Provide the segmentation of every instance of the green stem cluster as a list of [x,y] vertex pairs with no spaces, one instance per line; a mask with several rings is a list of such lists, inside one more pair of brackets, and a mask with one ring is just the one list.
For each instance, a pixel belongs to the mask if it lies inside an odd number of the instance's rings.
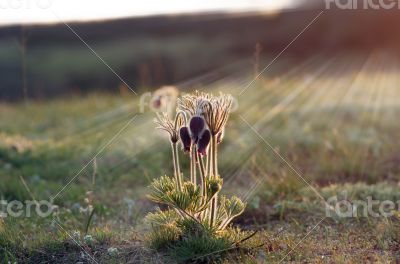
[[[191,224],[193,221],[207,230],[217,231],[224,230],[232,220],[244,211],[245,205],[238,197],[234,196],[228,198],[218,193],[221,191],[223,181],[218,172],[218,135],[226,122],[228,114],[228,102],[227,104],[222,97],[215,99],[215,105],[212,105],[208,99],[205,101],[209,109],[202,114],[208,130],[206,132],[211,133],[211,137],[208,149],[204,150],[203,145],[208,138],[204,137],[198,146],[198,142],[190,144],[190,136],[194,138],[195,127],[191,127],[193,131],[189,131],[186,115],[183,109],[177,113],[174,124],[170,121],[160,126],[170,133],[173,161],[175,179],[167,176],[154,180],[150,187],[152,191],[149,197],[152,201],[168,206],[168,210],[150,214],[148,218],[151,224],[159,227],[154,229],[154,232],[158,233],[162,230],[171,230],[171,225],[175,225],[178,240],[180,236],[180,232],[186,232],[187,225]],[[184,177],[180,168],[178,150],[178,146],[179,136],[185,150],[189,149],[190,167],[190,176]],[[190,99],[187,105],[190,106],[196,105],[201,98]],[[188,112],[188,116],[195,114]],[[203,156],[205,150],[207,155]],[[201,147],[200,153],[198,147]]]

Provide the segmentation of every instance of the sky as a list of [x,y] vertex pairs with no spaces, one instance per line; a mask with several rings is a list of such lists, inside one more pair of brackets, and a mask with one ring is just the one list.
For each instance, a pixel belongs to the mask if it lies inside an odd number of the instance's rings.
[[289,6],[293,0],[112,0],[12,0],[0,0],[0,25],[39,23],[55,23],[71,21],[83,21],[138,16],[142,16],[162,14],[190,13],[197,12],[209,12],[222,11],[226,12],[249,11],[275,11]]

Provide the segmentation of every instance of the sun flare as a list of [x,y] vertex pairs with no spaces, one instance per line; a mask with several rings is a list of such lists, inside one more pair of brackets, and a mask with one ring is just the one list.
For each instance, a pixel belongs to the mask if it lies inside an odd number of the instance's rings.
[[84,1],[72,0],[68,1],[40,0],[14,1],[10,0],[0,0],[0,25],[10,24],[33,23],[59,23],[63,21],[83,21],[107,19],[119,18],[135,16],[143,16],[163,14],[172,14],[202,12],[234,12],[257,11],[275,11],[288,6],[292,0],[283,0],[277,1],[273,0],[253,1],[220,1],[206,0],[202,1],[192,0],[188,1],[176,0],[167,1],[161,0],[137,1],[121,0],[116,3],[105,0],[94,1],[92,0]]

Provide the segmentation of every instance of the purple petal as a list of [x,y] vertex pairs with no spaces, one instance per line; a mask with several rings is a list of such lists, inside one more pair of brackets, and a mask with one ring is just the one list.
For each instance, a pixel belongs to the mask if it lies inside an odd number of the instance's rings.
[[190,126],[190,132],[193,140],[196,144],[199,139],[205,128],[205,122],[203,118],[199,116],[193,116],[190,121],[189,128]]
[[180,134],[180,138],[183,146],[184,152],[190,152],[191,144],[191,139],[188,127],[181,127],[179,132]]
[[208,148],[211,138],[211,134],[209,130],[207,128],[203,133],[197,144],[198,150],[199,153],[204,156],[205,154],[206,156]]

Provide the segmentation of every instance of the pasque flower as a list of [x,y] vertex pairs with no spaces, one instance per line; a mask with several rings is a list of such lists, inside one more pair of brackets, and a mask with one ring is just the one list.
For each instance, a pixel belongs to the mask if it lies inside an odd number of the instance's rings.
[[181,127],[179,132],[180,134],[180,138],[184,152],[189,153],[191,149],[192,140],[191,139],[190,133],[188,127],[184,126],[186,127]]
[[203,111],[202,106],[203,108],[203,102],[208,100],[211,98],[209,94],[203,93],[197,91],[193,94],[187,94],[178,99],[178,109],[184,111],[191,116],[200,115],[201,115]]
[[170,140],[172,143],[176,143],[179,139],[178,129],[180,126],[182,122],[181,118],[177,117],[177,118],[174,125],[174,120],[171,120],[167,113],[165,113],[161,114],[157,113],[157,118],[155,122],[158,126],[155,128],[168,132],[170,136]]
[[197,143],[197,149],[200,154],[204,156],[207,154],[208,148],[211,138],[211,134],[209,130],[207,129],[202,133],[201,137]]
[[173,161],[174,169],[174,173],[178,189],[182,191],[182,182],[179,162],[179,158],[177,146],[177,143],[179,139],[179,130],[183,123],[186,123],[186,115],[181,111],[176,114],[174,122],[170,119],[167,113],[157,114],[158,119],[155,121],[158,126],[157,128],[165,131],[169,133],[172,150]]
[[197,143],[201,137],[205,129],[206,125],[204,118],[200,116],[194,116],[190,119],[190,123],[189,125],[191,137],[194,143]]
[[222,95],[217,97],[213,97],[208,100],[202,100],[202,109],[203,115],[213,137],[219,133],[222,132],[228,120],[230,111],[232,106],[232,97],[229,95]]
[[[149,218],[153,224],[160,223],[159,219],[172,219],[171,223],[178,223],[179,220],[194,221],[197,225],[214,232],[225,229],[234,217],[243,212],[245,204],[235,197],[229,199],[219,195],[224,180],[218,172],[218,146],[222,141],[225,131],[225,127],[231,110],[232,102],[231,96],[222,94],[218,96],[197,92],[193,94],[185,95],[178,101],[178,111],[173,122],[166,114],[158,116],[157,124],[159,129],[169,132],[172,149],[172,157],[174,168],[174,178],[166,176],[154,181],[151,186],[152,190],[150,197],[153,201],[167,205],[170,209],[165,212],[159,212],[155,214],[150,214]],[[190,164],[190,172],[188,177],[181,173],[178,152],[178,139],[182,147],[183,151],[189,154]],[[185,230],[180,230],[179,226],[174,227],[184,234]],[[176,239],[181,239],[180,233]],[[160,232],[156,228],[153,232]],[[160,226],[158,228],[165,228]]]

